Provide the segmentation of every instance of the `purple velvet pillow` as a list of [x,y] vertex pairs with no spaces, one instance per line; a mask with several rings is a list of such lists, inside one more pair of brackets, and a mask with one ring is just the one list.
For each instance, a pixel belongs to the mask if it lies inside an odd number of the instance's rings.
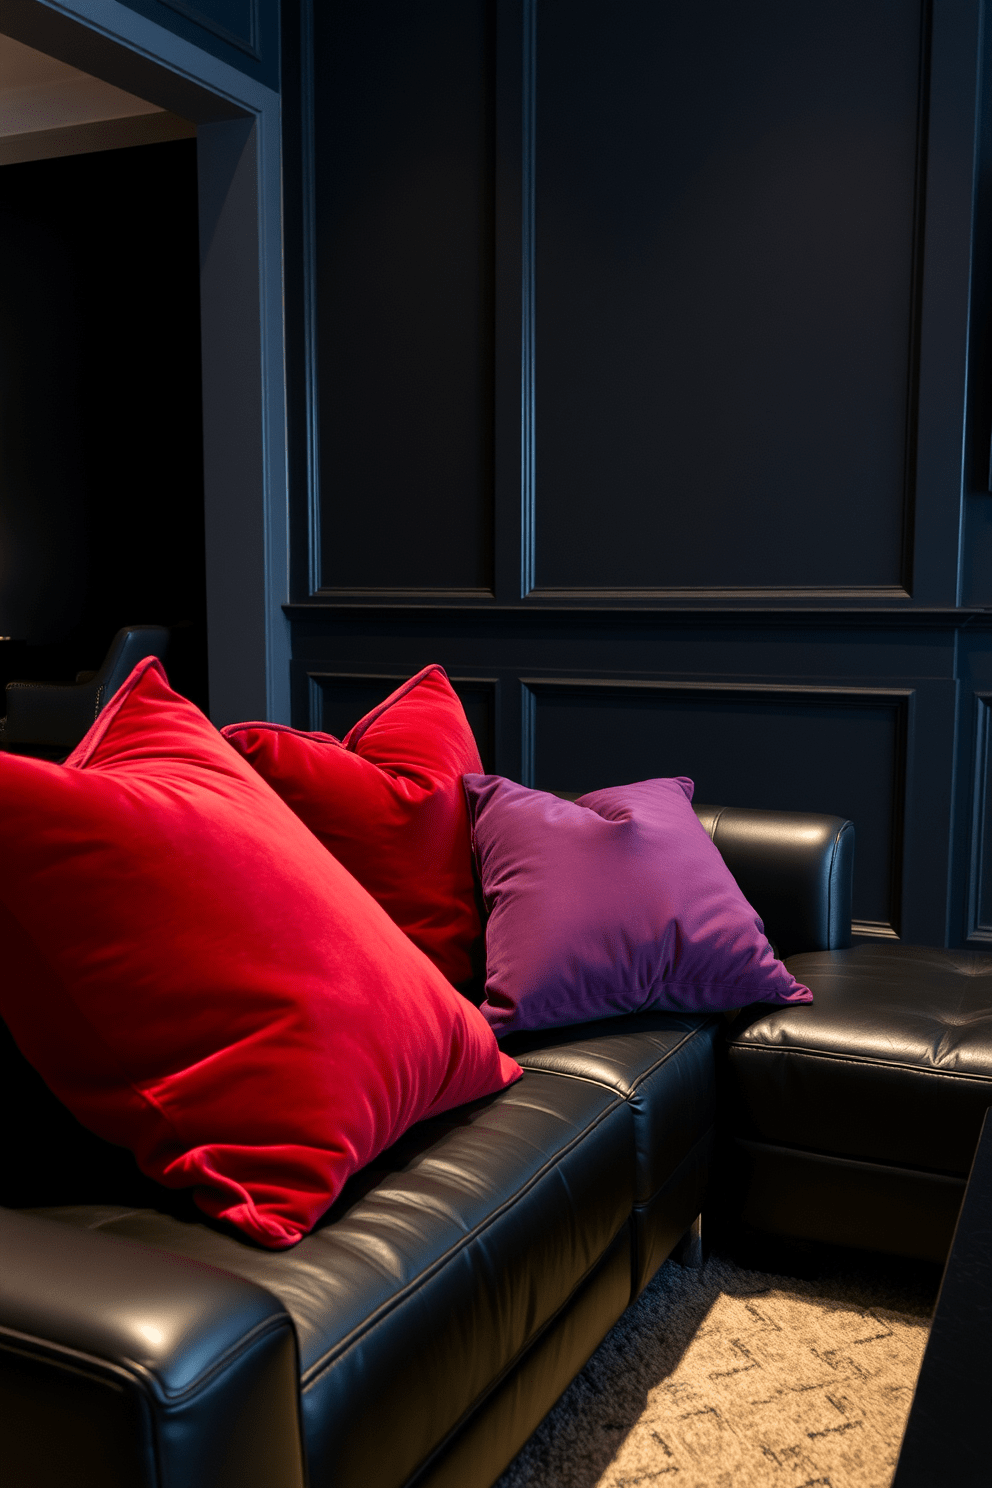
[[496,1033],[557,1026],[650,1009],[713,1012],[760,1002],[811,1002],[812,996],[774,956],[762,926],[691,807],[692,782],[686,779],[656,779],[589,793],[573,803],[490,774],[463,776],[472,827],[473,844],[489,918],[486,931],[487,991],[480,1009]]

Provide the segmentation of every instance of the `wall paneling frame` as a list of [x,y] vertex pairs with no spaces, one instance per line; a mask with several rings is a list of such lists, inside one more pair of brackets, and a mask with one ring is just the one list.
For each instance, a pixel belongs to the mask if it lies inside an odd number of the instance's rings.
[[854,818],[859,840],[855,914],[859,933],[927,943],[990,943],[992,928],[988,697],[992,696],[992,589],[989,28],[982,0],[770,0],[699,7],[682,0],[377,0],[284,0],[283,20],[292,534],[293,719],[341,731],[402,675],[437,659],[462,691],[493,767],[541,787],[575,790],[656,774],[690,774],[701,800],[834,811]]
[[[209,687],[211,714],[218,724],[253,716],[289,717],[289,625],[280,605],[288,598],[288,528],[285,425],[278,7],[276,0],[174,0],[64,0],[3,0],[0,23],[5,34],[193,121],[197,128]],[[135,501],[141,501],[140,471],[135,472]]]

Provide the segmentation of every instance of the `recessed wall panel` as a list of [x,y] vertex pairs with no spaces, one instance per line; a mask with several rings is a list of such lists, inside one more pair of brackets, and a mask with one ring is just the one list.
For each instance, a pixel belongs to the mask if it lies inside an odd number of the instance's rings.
[[[307,674],[310,709],[310,727],[343,738],[353,725],[383,701],[397,687],[407,680],[407,674],[365,676],[311,672]],[[484,771],[494,770],[497,683],[491,679],[448,677],[461,702],[478,746]]]
[[536,226],[536,581],[538,590],[690,588],[899,589],[908,576],[903,556],[913,500],[906,455],[911,455],[919,130],[924,55],[920,6],[911,0],[818,0],[655,4],[642,0],[539,0],[537,25]]
[[332,590],[485,590],[492,585],[492,65],[490,12],[483,0],[429,0],[419,4],[377,3],[316,5],[314,94],[316,359],[319,451],[320,588]]
[[906,698],[899,694],[816,694],[794,690],[730,692],[701,686],[692,690],[650,685],[613,688],[592,683],[579,687],[536,681],[527,684],[532,722],[533,777],[536,788],[577,792],[659,776],[687,776],[695,782],[695,799],[703,803],[831,813],[853,820],[857,835],[854,920],[899,930]]
[[257,19],[258,0],[162,0],[168,8],[195,21],[206,28],[227,39],[232,39],[249,48],[254,48]]
[[278,92],[280,85],[280,0],[120,0],[123,4],[160,26],[253,76]]

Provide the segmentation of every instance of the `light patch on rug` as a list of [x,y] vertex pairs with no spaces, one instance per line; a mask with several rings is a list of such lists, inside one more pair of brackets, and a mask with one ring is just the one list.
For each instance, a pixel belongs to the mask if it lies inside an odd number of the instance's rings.
[[927,1303],[858,1281],[809,1282],[744,1270],[715,1258],[697,1272],[667,1263],[637,1303],[629,1309],[499,1481],[498,1488],[762,1488],[889,1488],[927,1336],[929,1317]]

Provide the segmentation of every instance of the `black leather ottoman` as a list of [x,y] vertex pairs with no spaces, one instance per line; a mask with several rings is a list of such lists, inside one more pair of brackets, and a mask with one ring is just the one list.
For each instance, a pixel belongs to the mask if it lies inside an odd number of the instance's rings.
[[788,968],[815,994],[813,1005],[747,1009],[730,1025],[723,1052],[722,1183],[733,1214],[748,1228],[790,1238],[841,1244],[942,1262],[946,1257],[986,1108],[992,1105],[992,955],[878,943],[791,957]]

